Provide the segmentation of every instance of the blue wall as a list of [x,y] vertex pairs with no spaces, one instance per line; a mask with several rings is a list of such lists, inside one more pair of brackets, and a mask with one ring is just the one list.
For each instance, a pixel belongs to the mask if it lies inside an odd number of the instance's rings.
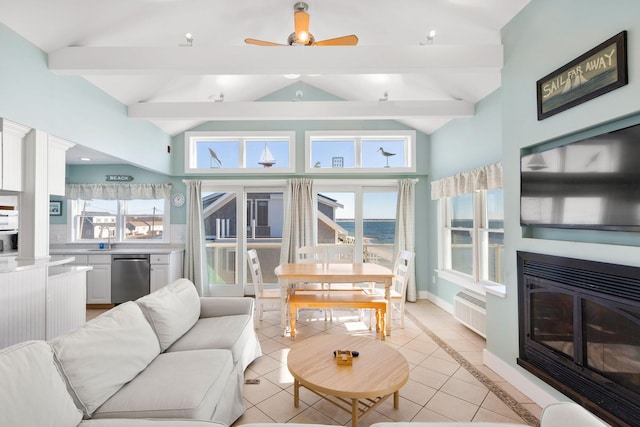
[[[431,170],[434,178],[458,172],[501,159],[503,163],[505,199],[505,262],[506,298],[487,295],[487,350],[552,394],[559,394],[517,366],[518,342],[516,251],[520,250],[630,265],[640,266],[640,248],[628,245],[629,237],[615,232],[589,232],[573,230],[565,232],[542,231],[533,234],[519,226],[519,167],[521,150],[534,145],[561,140],[577,139],[584,135],[603,132],[640,121],[640,57],[637,53],[640,42],[640,3],[635,0],[620,0],[613,2],[594,0],[568,1],[534,0],[505,27],[502,33],[505,55],[501,89],[482,102],[492,113],[483,118],[479,113],[472,119],[455,121],[432,135]],[[618,89],[541,121],[536,120],[536,81],[623,30],[628,30],[628,56],[629,84]],[[440,281],[437,286],[430,288],[436,295],[451,302],[451,286]],[[445,147],[456,147],[460,154],[459,159],[452,159]],[[430,260],[432,267],[437,265],[437,256],[432,248]],[[487,154],[476,149],[479,138],[487,149]],[[492,143],[494,137],[500,141],[500,149]],[[500,117],[495,117],[495,106],[499,106]],[[482,156],[482,161],[475,162],[475,155]],[[465,135],[473,138],[463,141]]]
[[128,119],[126,106],[111,97],[81,77],[71,76],[59,76],[49,71],[47,65],[47,55],[0,23],[0,111],[0,117],[25,125],[108,154],[160,172],[170,173],[170,158],[165,147],[170,144],[170,136],[148,122]]
[[[452,121],[431,135],[431,146],[430,181],[436,180],[462,172],[498,162],[502,157],[501,110],[501,93],[498,89],[477,104],[474,117],[468,119]],[[452,304],[454,295],[461,289],[456,285],[439,277],[433,272],[438,268],[438,231],[437,227],[438,209],[438,202],[429,200],[429,215],[434,220],[429,222],[429,252],[429,266],[431,273],[432,281],[428,288],[430,293],[446,303]]]

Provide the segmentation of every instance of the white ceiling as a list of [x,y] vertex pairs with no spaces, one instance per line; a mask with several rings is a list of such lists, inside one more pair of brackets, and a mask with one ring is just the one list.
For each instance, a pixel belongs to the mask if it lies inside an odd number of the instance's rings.
[[[246,46],[243,40],[247,37],[285,43],[293,28],[293,0],[0,0],[0,21],[49,54],[49,67],[55,73],[80,75],[129,107],[129,116],[136,120],[149,120],[169,134],[175,135],[208,120],[277,119],[371,119],[390,118],[429,134],[455,117],[467,117],[473,114],[473,105],[499,87],[502,62],[500,29],[531,0],[308,0],[311,32],[317,41],[356,33],[359,39],[358,47],[270,47]],[[293,110],[290,98],[260,106],[256,101],[295,83],[316,87],[345,101],[328,103],[324,100],[303,99],[298,107],[306,101],[321,101]],[[427,44],[427,35],[433,28],[437,33],[433,44]],[[194,34],[193,47],[186,46],[186,32]],[[297,79],[287,79],[282,73],[301,73]],[[213,102],[223,94],[225,102]],[[382,105],[385,91],[389,99]]]

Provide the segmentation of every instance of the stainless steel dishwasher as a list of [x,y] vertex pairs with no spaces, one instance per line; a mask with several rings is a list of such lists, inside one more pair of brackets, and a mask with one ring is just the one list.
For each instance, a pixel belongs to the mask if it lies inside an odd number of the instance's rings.
[[147,254],[113,254],[112,259],[111,282],[111,301],[116,304],[123,303],[140,297],[149,294],[150,290],[150,256]]

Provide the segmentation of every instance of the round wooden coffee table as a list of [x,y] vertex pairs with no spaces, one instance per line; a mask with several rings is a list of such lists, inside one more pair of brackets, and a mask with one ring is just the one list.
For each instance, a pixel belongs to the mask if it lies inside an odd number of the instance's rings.
[[[303,386],[323,398],[328,400],[344,410],[352,414],[352,427],[356,427],[359,419],[383,402],[386,398],[393,394],[394,398],[394,409],[399,407],[399,390],[409,379],[409,369],[408,362],[401,353],[385,343],[371,338],[345,335],[323,335],[309,338],[292,345],[287,361],[288,368],[294,378],[294,406],[299,407],[299,387]],[[359,356],[353,358],[352,365],[339,365],[332,352],[341,350],[359,351]]]

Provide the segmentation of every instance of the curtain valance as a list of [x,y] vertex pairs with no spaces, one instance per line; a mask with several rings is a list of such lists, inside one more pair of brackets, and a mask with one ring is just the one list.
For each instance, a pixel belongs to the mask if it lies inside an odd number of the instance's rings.
[[170,198],[172,183],[160,184],[137,184],[121,183],[119,184],[66,184],[66,199],[73,199],[90,200],[94,199],[117,200],[148,199],[166,199]]
[[470,171],[462,172],[454,176],[443,178],[439,180],[431,182],[431,197],[433,200],[445,197],[450,197],[470,193],[477,190],[502,188],[503,184],[502,179],[502,165],[499,161],[498,163],[493,164],[475,169]]

